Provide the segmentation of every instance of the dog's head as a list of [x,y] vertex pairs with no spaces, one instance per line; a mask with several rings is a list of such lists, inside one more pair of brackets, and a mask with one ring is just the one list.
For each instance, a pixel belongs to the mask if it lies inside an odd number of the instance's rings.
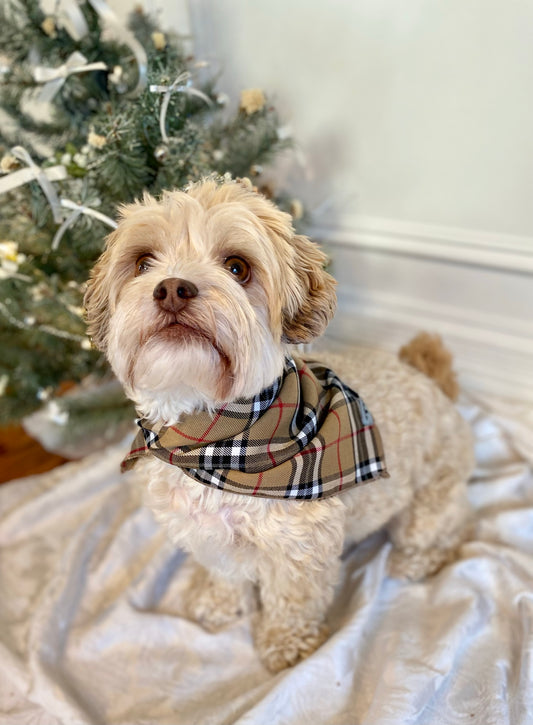
[[182,191],[166,192],[159,202],[146,194],[143,201],[122,207],[118,229],[108,237],[106,248],[91,274],[85,298],[89,332],[98,348],[105,352],[115,373],[146,416],[170,419],[178,401],[183,410],[255,394],[282,373],[286,343],[308,342],[323,332],[335,310],[334,280],[325,271],[326,256],[306,238],[295,234],[290,217],[260,195],[238,182],[220,182],[210,179]]

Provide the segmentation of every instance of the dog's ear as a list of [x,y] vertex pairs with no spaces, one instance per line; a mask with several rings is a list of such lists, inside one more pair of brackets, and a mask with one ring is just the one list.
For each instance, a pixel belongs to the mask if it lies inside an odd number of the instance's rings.
[[94,345],[101,351],[106,352],[110,315],[109,303],[111,280],[110,248],[117,233],[113,232],[107,239],[107,247],[98,260],[92,270],[86,288],[84,296],[85,317],[88,327],[88,333]]
[[289,285],[289,293],[282,313],[283,341],[291,343],[308,343],[323,333],[333,316],[336,308],[335,279],[325,271],[328,259],[318,246],[304,236],[293,235],[291,242],[295,251],[293,271],[295,275],[294,283]]

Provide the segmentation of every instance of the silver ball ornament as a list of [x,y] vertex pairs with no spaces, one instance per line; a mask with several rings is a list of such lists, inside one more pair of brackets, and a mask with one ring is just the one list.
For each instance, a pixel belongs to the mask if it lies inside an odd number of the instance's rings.
[[229,95],[225,93],[221,92],[220,92],[215,95],[215,100],[218,106],[222,107],[226,107],[228,104],[230,100]]
[[159,144],[154,151],[154,157],[159,164],[164,164],[168,157],[169,153],[169,149],[167,145],[163,144]]

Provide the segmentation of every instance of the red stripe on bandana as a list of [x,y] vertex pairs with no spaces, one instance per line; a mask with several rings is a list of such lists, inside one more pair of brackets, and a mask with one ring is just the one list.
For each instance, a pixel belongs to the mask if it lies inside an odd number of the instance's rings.
[[[169,428],[173,430],[180,435],[189,440],[200,443],[205,442],[206,437],[212,429],[221,416],[226,406],[227,405],[223,405],[217,412],[213,419],[201,438],[197,438],[189,436],[181,430],[176,426],[169,426]],[[175,450],[179,450],[178,448]]]
[[145,445],[144,446],[137,448],[131,450],[129,454],[129,455],[133,455],[140,452],[147,452],[149,451],[149,447]]
[[251,495],[256,495],[257,491],[260,489],[263,476],[263,472],[260,472],[258,478],[257,483],[254,489],[253,490]]
[[305,376],[306,377],[313,382],[313,383],[318,393],[320,391],[320,387],[314,375],[309,371],[307,366],[304,363],[303,367],[300,369],[298,371],[300,379]]

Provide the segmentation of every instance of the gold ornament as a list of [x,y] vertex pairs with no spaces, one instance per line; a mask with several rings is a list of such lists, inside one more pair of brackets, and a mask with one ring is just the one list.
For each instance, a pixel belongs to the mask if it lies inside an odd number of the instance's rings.
[[161,51],[165,49],[167,42],[165,34],[158,31],[156,31],[151,34],[151,38],[154,46],[157,51]]
[[41,28],[45,34],[51,38],[56,38],[57,36],[55,20],[52,16],[47,16],[41,24]]
[[0,171],[4,173],[8,173],[18,168],[19,164],[18,160],[12,155],[7,152],[0,161]]
[[97,134],[93,131],[90,131],[87,138],[87,141],[89,145],[95,148],[101,148],[105,146],[107,142],[107,140],[105,136]]
[[265,105],[266,99],[261,89],[248,89],[241,92],[240,103],[240,109],[248,115],[250,115],[263,109]]

